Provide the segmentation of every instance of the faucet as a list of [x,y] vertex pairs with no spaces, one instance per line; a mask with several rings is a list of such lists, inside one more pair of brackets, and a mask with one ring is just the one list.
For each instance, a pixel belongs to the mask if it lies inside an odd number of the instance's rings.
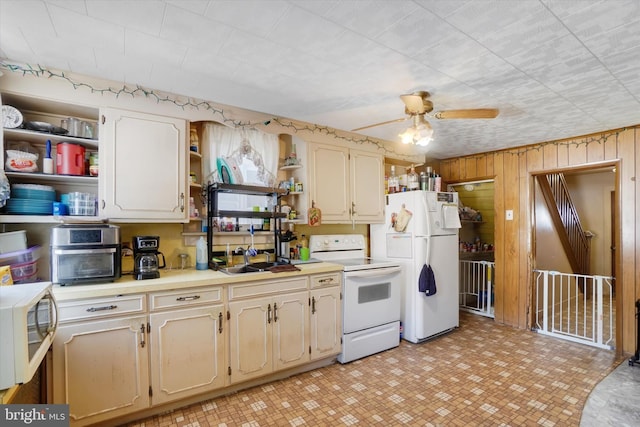
[[256,256],[257,254],[257,250],[253,248],[252,248],[250,244],[246,249],[240,246],[237,247],[234,252],[237,254],[243,254],[244,262],[245,266],[249,264],[249,257]]

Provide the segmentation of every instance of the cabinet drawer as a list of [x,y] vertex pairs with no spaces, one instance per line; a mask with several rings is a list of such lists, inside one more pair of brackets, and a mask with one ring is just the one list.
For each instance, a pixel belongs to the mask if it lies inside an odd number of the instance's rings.
[[204,304],[213,303],[221,303],[223,299],[222,287],[216,287],[212,288],[197,288],[178,291],[170,291],[158,292],[149,294],[149,300],[150,310],[156,310]]
[[311,289],[332,286],[337,286],[341,285],[342,281],[342,272],[333,272],[335,273],[320,274],[311,276]]
[[230,285],[229,288],[229,296],[230,300],[253,297],[271,295],[280,293],[304,290],[308,290],[308,276],[276,281],[254,282],[250,282],[242,284]]
[[145,295],[125,295],[121,296],[86,300],[68,301],[58,303],[59,323],[66,323],[86,319],[103,318],[128,314],[141,313],[146,310],[146,300]]

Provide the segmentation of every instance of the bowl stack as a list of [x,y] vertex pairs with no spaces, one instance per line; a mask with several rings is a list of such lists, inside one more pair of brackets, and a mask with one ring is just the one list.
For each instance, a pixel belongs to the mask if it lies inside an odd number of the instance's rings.
[[6,202],[5,212],[8,214],[29,215],[52,215],[53,211],[53,203],[55,200],[55,191],[53,187],[43,185],[29,184],[13,184],[11,187],[11,193],[10,197]]

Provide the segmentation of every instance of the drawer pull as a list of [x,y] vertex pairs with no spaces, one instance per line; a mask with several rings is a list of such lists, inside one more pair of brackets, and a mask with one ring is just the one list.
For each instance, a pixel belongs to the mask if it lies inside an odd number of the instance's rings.
[[175,300],[180,301],[188,301],[201,299],[199,295],[195,295],[193,296],[179,297]]
[[118,306],[116,305],[110,305],[108,306],[96,307],[92,307],[85,310],[88,312],[95,312],[100,311],[113,310],[118,308]]
[[333,282],[334,278],[332,277],[328,277],[330,278],[320,279],[319,282],[322,283],[328,283],[326,282],[330,283]]

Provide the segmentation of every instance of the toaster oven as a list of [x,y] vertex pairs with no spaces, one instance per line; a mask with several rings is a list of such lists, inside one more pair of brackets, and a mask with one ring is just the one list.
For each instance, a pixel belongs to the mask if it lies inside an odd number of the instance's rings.
[[121,277],[121,254],[120,231],[118,226],[103,224],[66,224],[52,227],[50,245],[51,281],[56,284],[65,285],[113,282]]

